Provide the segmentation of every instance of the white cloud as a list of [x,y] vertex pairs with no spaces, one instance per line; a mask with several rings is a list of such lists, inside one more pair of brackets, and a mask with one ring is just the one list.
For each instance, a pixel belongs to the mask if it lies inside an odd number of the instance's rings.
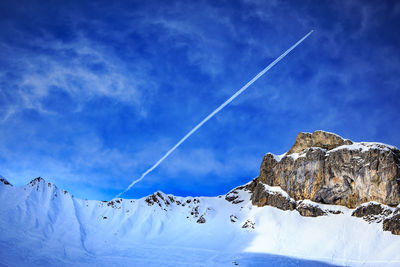
[[[13,114],[25,108],[34,109],[42,113],[52,114],[41,102],[49,93],[50,88],[58,87],[66,91],[78,104],[82,104],[94,97],[106,97],[136,107],[139,114],[145,117],[148,91],[155,90],[156,85],[148,76],[146,63],[138,62],[134,69],[127,69],[124,63],[104,48],[95,45],[82,37],[79,41],[69,44],[48,40],[36,40],[31,44],[43,50],[48,49],[52,52],[36,55],[32,53],[27,54],[20,48],[7,46],[7,52],[15,55],[11,64],[19,69],[20,78],[12,86],[17,89],[12,92],[17,101],[7,106],[7,110],[1,119],[4,123]],[[87,67],[91,63],[97,64],[105,70],[99,74]],[[68,53],[74,55],[69,57]],[[78,105],[76,112],[81,105]]]

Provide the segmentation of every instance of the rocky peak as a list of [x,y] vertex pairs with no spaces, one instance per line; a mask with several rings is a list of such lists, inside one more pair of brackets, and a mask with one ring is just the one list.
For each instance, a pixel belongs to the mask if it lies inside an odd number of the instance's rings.
[[328,150],[330,150],[343,145],[349,145],[354,143],[347,139],[345,139],[335,134],[327,132],[320,130],[311,133],[307,133],[301,132],[297,135],[295,144],[292,147],[286,154],[299,153],[303,151],[308,148],[315,147],[319,147]]
[[[52,184],[53,183],[47,182],[46,181],[46,180],[41,177],[38,177],[30,181],[27,185],[27,186],[36,187],[37,192],[40,188],[46,188],[44,187],[53,188],[57,189],[57,186]],[[64,194],[68,193],[68,192],[64,190]]]
[[160,191],[158,191],[150,195],[145,198],[145,202],[150,206],[156,204],[162,208],[164,206],[169,206],[170,204],[175,202],[175,199],[170,194],[169,196],[164,193]]
[[38,178],[35,178],[28,183],[28,185],[35,186],[37,184],[38,184],[43,181],[44,182],[46,181],[42,178],[40,177],[36,177]]
[[[397,148],[384,144],[367,142],[355,143],[334,134],[321,131],[317,131],[313,133],[301,133],[297,136],[295,144],[288,152],[281,156],[276,156],[270,153],[265,156],[261,165],[260,176],[254,181],[271,186],[279,186],[285,191],[296,201],[307,199],[320,203],[342,205],[350,208],[354,208],[366,202],[374,201],[394,207],[400,204],[400,152]],[[265,199],[254,197],[252,199],[254,205],[264,205]],[[264,196],[259,192],[253,192],[254,196]],[[264,190],[262,185],[253,189]]]

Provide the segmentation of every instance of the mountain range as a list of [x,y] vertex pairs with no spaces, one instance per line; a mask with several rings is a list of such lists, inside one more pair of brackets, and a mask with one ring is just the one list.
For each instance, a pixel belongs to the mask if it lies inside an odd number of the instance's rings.
[[0,266],[217,266],[327,266],[332,265],[373,266],[380,265],[397,267],[400,263],[400,152],[396,147],[379,143],[350,141],[335,134],[316,130],[314,133],[299,133],[292,148],[283,155],[266,154],[262,162],[259,176],[225,194],[213,197],[179,197],[158,191],[151,195],[140,199],[114,199],[110,201],[84,200],[75,198],[72,194],[39,177],[22,187],[13,186],[6,178],[0,177]]

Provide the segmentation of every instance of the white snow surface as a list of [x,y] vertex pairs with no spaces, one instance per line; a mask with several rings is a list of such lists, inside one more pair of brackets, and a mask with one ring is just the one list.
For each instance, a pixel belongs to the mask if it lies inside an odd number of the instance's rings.
[[354,142],[353,144],[349,145],[343,145],[338,147],[331,150],[329,150],[329,152],[333,152],[335,151],[347,149],[348,150],[358,150],[362,152],[364,152],[368,151],[372,149],[378,149],[382,150],[387,151],[390,149],[397,149],[396,147],[382,143],[376,142]]
[[[373,223],[369,224],[362,219],[350,216],[352,210],[342,208],[344,214],[323,216],[315,218],[303,217],[296,211],[283,211],[269,206],[261,207],[252,206],[249,192],[236,189],[237,205],[225,200],[225,196],[211,197],[177,197],[159,192],[153,196],[157,202],[152,205],[148,204],[145,198],[135,200],[123,199],[113,203],[97,201],[76,199],[67,192],[58,188],[54,185],[41,180],[23,187],[0,184],[0,266],[214,266],[285,266],[321,266],[330,264],[360,266],[400,266],[400,237],[383,231],[381,223]],[[254,228],[241,228],[248,221],[254,224]],[[268,189],[280,193],[281,189],[268,187]],[[200,217],[205,218],[205,223],[197,223]]]

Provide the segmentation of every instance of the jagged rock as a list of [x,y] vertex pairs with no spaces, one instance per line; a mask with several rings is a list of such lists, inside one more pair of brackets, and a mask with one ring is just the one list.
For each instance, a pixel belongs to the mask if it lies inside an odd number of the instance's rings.
[[169,206],[171,204],[169,200],[166,198],[164,198],[163,193],[162,193],[158,191],[158,192],[155,193],[146,197],[145,202],[150,206],[156,204],[160,207],[162,208],[164,203],[165,206]]
[[121,205],[122,199],[116,199],[118,200],[114,200],[107,202],[107,206],[110,207],[118,209],[121,209]]
[[246,220],[246,221],[242,226],[242,228],[248,228],[255,229],[255,224],[254,222],[250,220]]
[[40,181],[46,181],[42,178],[40,177],[36,177],[38,178],[35,178],[29,182],[29,185],[33,186],[37,184],[38,183],[42,182]]
[[198,217],[199,213],[198,208],[199,210],[199,206],[195,206],[197,207],[193,207],[191,211],[191,215],[195,217],[196,219]]
[[318,131],[312,134],[300,133],[297,138],[295,145],[282,158],[269,154],[265,155],[260,170],[260,175],[257,181],[272,186],[279,186],[296,200],[309,199],[313,201],[328,204],[344,205],[350,208],[354,208],[366,202],[375,201],[391,206],[397,206],[400,202],[400,152],[397,148],[377,143],[355,143],[351,146],[351,141],[342,138],[334,134]]
[[295,144],[292,147],[286,154],[298,153],[303,152],[306,148],[315,147],[319,147],[324,149],[329,150],[333,149],[342,145],[350,145],[354,143],[348,139],[344,139],[339,136],[335,134],[322,131],[318,130],[313,133],[304,133],[302,132],[297,135]]
[[[42,177],[37,177],[30,181],[27,185],[31,186],[32,187],[36,186],[36,191],[40,191],[41,187],[43,190],[43,186],[45,186],[46,182]],[[55,189],[57,189],[57,186],[53,185],[52,183],[48,182],[47,185],[50,188],[54,186]]]
[[204,217],[202,216],[204,215],[200,216],[200,217],[196,222],[200,224],[204,224],[206,221]]
[[271,190],[271,188],[266,188],[266,185],[257,181],[253,181],[249,186],[252,193],[251,198],[252,204],[261,207],[267,205],[275,207],[284,210],[294,210],[296,207],[296,202],[283,192],[275,191]]
[[314,217],[323,216],[327,215],[327,212],[320,208],[318,205],[314,205],[310,203],[305,203],[302,201],[300,201],[298,207],[297,205],[296,209],[300,214],[301,215],[307,217]]
[[240,196],[238,191],[236,191],[240,189],[238,188],[237,188],[233,190],[227,194],[226,193],[225,200],[226,200],[230,202],[232,202],[232,204],[238,204],[244,201],[243,199],[240,199]]
[[375,222],[379,223],[393,212],[390,209],[386,208],[382,205],[378,203],[368,203],[367,205],[363,205],[359,207],[355,210],[353,211],[352,216],[359,217],[363,218],[365,221],[370,222]]
[[173,196],[168,196],[168,198],[172,204],[173,202],[174,204],[175,200]]
[[9,183],[6,179],[1,177],[0,179],[0,183],[1,182],[6,185],[12,186],[13,185]]
[[238,217],[234,215],[230,215],[230,221],[233,223],[237,222],[238,218]]
[[400,214],[397,214],[383,221],[383,230],[385,231],[389,231],[393,234],[398,235],[400,235]]

